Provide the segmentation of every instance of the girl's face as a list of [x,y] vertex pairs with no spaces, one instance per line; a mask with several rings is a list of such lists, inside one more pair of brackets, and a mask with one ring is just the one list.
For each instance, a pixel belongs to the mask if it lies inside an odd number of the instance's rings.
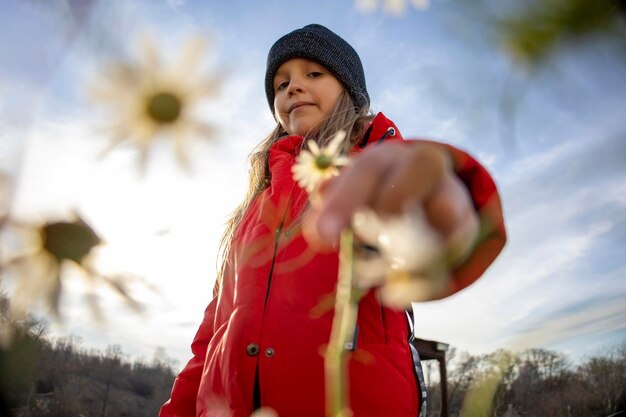
[[295,58],[285,62],[279,67],[273,80],[275,96],[274,103],[277,119],[288,134],[303,136],[319,127],[321,123],[331,115],[340,96],[344,90],[342,84],[322,65],[310,60],[302,58]]

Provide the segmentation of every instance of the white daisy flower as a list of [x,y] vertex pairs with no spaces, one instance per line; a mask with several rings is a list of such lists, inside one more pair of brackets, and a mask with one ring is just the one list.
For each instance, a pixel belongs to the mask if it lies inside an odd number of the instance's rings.
[[152,37],[144,36],[140,45],[139,56],[136,62],[115,62],[104,75],[101,81],[90,89],[91,95],[97,101],[109,106],[113,112],[114,121],[111,127],[113,140],[106,152],[123,142],[133,142],[140,150],[140,168],[145,169],[148,152],[155,138],[161,133],[173,136],[178,161],[184,168],[189,167],[183,144],[188,138],[195,135],[208,137],[214,133],[212,127],[193,116],[194,107],[203,98],[216,94],[219,81],[218,77],[201,77],[197,72],[206,45],[201,37],[192,38],[184,45],[178,63],[169,67],[164,66],[160,54]]
[[[111,286],[133,308],[140,311],[141,307],[129,294],[124,281],[128,277],[120,276],[104,276],[93,267],[93,253],[103,244],[102,240],[90,226],[76,214],[73,219],[49,221],[41,224],[27,224],[8,221],[8,225],[16,229],[18,241],[22,242],[19,253],[6,257],[0,261],[0,268],[13,271],[18,281],[11,299],[11,308],[18,317],[29,312],[38,305],[43,304],[56,318],[60,318],[60,301],[63,289],[63,277],[68,266],[76,267],[90,283],[100,280]],[[95,299],[88,299],[89,304],[96,319],[103,319]],[[3,235],[8,232],[3,229]]]
[[350,159],[346,156],[341,154],[341,146],[346,136],[346,131],[339,131],[330,142],[327,146],[321,148],[312,140],[307,141],[308,150],[301,150],[292,169],[294,180],[311,195],[316,192],[319,186],[322,182],[339,174],[339,168],[348,164]]

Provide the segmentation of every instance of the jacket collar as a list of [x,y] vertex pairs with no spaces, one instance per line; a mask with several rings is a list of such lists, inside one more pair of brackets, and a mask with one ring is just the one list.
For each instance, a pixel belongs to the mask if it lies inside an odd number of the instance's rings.
[[362,149],[374,143],[378,143],[387,140],[402,140],[402,136],[399,131],[396,125],[382,113],[380,111],[367,126],[361,139],[356,146],[357,149]]
[[[396,125],[380,111],[368,124],[361,139],[355,147],[362,149],[373,143],[380,142],[384,140],[402,140],[402,137]],[[272,145],[270,149],[270,154],[281,153],[287,153],[296,156],[301,149],[304,138],[298,135],[290,135],[282,138]]]

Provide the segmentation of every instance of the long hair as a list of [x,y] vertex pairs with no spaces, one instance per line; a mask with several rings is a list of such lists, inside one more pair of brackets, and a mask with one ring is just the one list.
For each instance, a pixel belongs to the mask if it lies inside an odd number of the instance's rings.
[[[214,293],[216,296],[229,257],[233,236],[252,201],[264,190],[269,186],[271,178],[269,167],[269,151],[272,145],[287,134],[287,133],[278,122],[276,126],[270,133],[253,151],[250,155],[249,186],[246,194],[242,202],[232,213],[226,224],[226,228],[220,240],[218,261],[220,265]],[[305,135],[305,139],[302,143],[303,148],[308,139],[312,139],[322,146],[329,142],[337,131],[342,130],[349,132],[348,136],[349,140],[345,141],[343,151],[346,152],[354,146],[362,136],[364,125],[373,118],[368,105],[358,109],[349,94],[344,90],[329,117]]]

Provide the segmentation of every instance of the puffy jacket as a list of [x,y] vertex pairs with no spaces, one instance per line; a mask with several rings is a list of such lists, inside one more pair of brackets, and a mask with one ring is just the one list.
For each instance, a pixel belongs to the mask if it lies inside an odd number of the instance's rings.
[[[280,417],[324,417],[324,379],[323,352],[330,333],[338,265],[338,253],[316,253],[309,247],[299,231],[297,219],[307,202],[307,195],[292,179],[291,168],[304,140],[298,136],[288,136],[276,142],[270,149],[269,161],[271,181],[268,187],[252,202],[234,236],[227,265],[219,292],[206,309],[204,319],[192,344],[193,357],[175,380],[170,399],[162,408],[160,417],[247,417],[253,412],[253,393],[256,377],[260,388],[261,405],[275,408]],[[350,353],[349,368],[350,403],[355,417],[417,417],[419,412],[419,392],[409,343],[409,331],[405,313],[384,307],[379,303],[376,291],[372,290],[362,298],[359,306],[357,349]],[[483,222],[491,230],[466,263],[454,273],[449,292],[453,293],[465,287],[478,278],[502,249],[505,238],[499,198],[493,181],[485,169],[466,153],[447,145],[454,162],[456,173],[466,185]],[[358,147],[362,148],[381,140],[403,140],[396,126],[380,112],[372,121]]]

